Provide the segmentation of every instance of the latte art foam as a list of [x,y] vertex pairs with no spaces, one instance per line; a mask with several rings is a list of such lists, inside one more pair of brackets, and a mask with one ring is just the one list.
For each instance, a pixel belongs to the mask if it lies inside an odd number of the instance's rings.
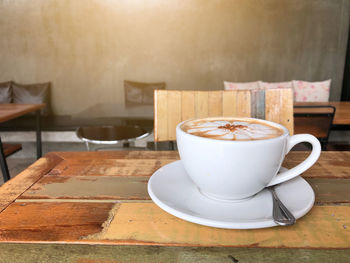
[[181,126],[181,129],[190,134],[198,136],[203,137],[221,140],[241,140],[239,141],[270,139],[271,138],[277,137],[283,134],[283,130],[279,128],[271,126],[261,122],[257,121],[249,121],[233,119],[204,119],[200,120],[188,121]]

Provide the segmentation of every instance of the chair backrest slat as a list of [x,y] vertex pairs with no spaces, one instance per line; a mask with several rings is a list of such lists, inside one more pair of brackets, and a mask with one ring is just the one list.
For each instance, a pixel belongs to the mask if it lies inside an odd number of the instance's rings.
[[177,124],[185,120],[195,118],[220,116],[229,117],[255,117],[273,121],[281,124],[288,128],[291,134],[293,134],[293,94],[291,89],[270,89],[268,90],[246,90],[224,91],[190,91],[168,90],[155,90],[154,95],[154,108],[155,122],[154,133],[156,142],[176,140],[176,133],[175,129]]

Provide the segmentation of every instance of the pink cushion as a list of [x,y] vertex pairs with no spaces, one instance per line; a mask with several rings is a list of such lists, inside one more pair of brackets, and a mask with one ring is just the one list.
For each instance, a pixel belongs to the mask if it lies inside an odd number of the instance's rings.
[[259,81],[253,82],[237,83],[239,82],[230,82],[224,81],[224,89],[227,90],[240,90],[255,89],[259,89]]
[[293,80],[294,98],[295,101],[300,102],[328,102],[329,100],[329,96],[330,90],[331,80],[329,80],[318,82],[309,82],[297,80]]
[[262,89],[266,89],[283,88],[293,88],[293,84],[292,81],[284,82],[266,82],[260,81],[259,84],[260,88]]

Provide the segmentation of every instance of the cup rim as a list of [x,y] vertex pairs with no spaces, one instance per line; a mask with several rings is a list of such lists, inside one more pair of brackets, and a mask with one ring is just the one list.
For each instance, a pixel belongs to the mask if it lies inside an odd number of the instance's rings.
[[[176,132],[178,135],[178,132],[184,134],[182,135],[188,136],[192,138],[196,138],[201,140],[210,141],[215,141],[216,143],[233,144],[258,143],[262,143],[267,141],[271,141],[278,140],[284,137],[289,136],[289,130],[284,126],[280,124],[270,121],[262,119],[246,117],[225,117],[221,116],[219,117],[214,117],[194,118],[190,119],[180,122],[176,127]],[[267,139],[251,140],[222,140],[210,138],[203,137],[191,134],[186,132],[182,130],[181,125],[189,121],[192,121],[206,119],[229,119],[227,118],[238,120],[254,120],[263,122],[272,126],[280,128],[284,131],[282,135],[275,137]]]

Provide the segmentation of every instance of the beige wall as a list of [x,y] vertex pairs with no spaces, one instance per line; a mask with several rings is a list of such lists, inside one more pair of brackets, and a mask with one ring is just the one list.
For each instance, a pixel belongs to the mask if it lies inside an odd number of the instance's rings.
[[349,20],[350,0],[163,0],[0,0],[0,81],[13,80],[24,83],[51,81],[53,85],[52,90],[52,102],[55,115],[76,114],[95,104],[124,104],[123,79],[148,82],[165,81],[168,89],[223,89],[223,80],[238,81],[251,81],[255,80],[280,81],[295,79],[316,80],[333,79],[331,99],[339,99],[342,79]]

